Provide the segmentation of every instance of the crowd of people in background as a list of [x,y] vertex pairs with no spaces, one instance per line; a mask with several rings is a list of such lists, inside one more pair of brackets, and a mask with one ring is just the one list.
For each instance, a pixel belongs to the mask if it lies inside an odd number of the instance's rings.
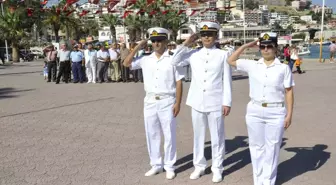
[[294,71],[300,74],[304,73],[303,69],[302,71],[301,68],[302,60],[304,60],[300,57],[299,57],[298,52],[299,50],[297,46],[296,48],[296,45],[289,46],[291,45],[288,44],[284,46],[281,53],[282,53],[283,62],[289,63],[288,64],[292,72],[295,65],[296,71]]
[[[54,81],[57,85],[62,81],[66,83],[70,82],[77,83],[110,83],[125,82],[123,83],[132,82],[136,83],[139,82],[143,82],[142,69],[132,71],[127,67],[123,66],[122,63],[132,50],[136,47],[137,43],[130,43],[128,48],[124,42],[120,44],[116,43],[111,43],[108,47],[102,44],[93,45],[93,44],[82,45],[81,43],[75,44],[70,51],[66,43],[61,43],[59,52],[52,44],[44,49],[45,56],[44,71],[43,71],[45,80],[48,82]],[[152,52],[152,47],[149,45],[137,53],[136,57],[144,55],[150,55]],[[185,67],[187,75],[186,76],[185,81],[190,81],[191,72],[189,66]],[[169,51],[176,49],[176,43],[172,42],[167,46]]]

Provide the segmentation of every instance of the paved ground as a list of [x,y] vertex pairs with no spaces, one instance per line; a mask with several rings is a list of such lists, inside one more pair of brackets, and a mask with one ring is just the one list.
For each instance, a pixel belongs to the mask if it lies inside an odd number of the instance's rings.
[[[0,67],[0,185],[28,185],[32,184],[51,185],[107,185],[130,184],[139,185],[174,184],[184,185],[191,184],[212,184],[211,179],[212,175],[207,175],[196,181],[192,181],[188,178],[193,169],[192,164],[192,131],[189,107],[183,104],[181,113],[178,118],[178,131],[177,136],[178,146],[178,176],[172,181],[165,180],[164,173],[150,178],[144,177],[144,173],[149,169],[143,124],[142,107],[144,93],[142,84],[63,84],[57,85],[45,82],[41,76],[42,64],[36,62]],[[291,185],[336,185],[335,170],[336,160],[333,155],[336,151],[336,143],[335,134],[336,126],[334,117],[336,108],[336,89],[335,85],[336,77],[336,64],[320,64],[312,61],[305,63],[306,75],[295,75],[296,86],[295,91],[295,111],[292,127],[286,132],[280,160],[278,184]],[[233,81],[233,107],[231,115],[227,117],[225,125],[227,138],[226,144],[225,179],[221,184],[240,185],[252,185],[251,166],[246,140],[246,129],[244,121],[245,108],[248,101],[248,83],[247,78]],[[209,165],[211,161],[210,156],[209,142],[207,142],[206,151]],[[185,84],[184,101],[187,93],[189,84]]]

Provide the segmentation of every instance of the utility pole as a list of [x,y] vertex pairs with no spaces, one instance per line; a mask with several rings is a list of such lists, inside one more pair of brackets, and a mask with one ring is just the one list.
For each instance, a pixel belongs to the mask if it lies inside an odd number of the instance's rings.
[[[8,48],[7,39],[5,39],[5,45],[7,58],[7,62],[9,62],[9,57]],[[1,5],[2,15],[4,16],[3,2],[2,0]]]

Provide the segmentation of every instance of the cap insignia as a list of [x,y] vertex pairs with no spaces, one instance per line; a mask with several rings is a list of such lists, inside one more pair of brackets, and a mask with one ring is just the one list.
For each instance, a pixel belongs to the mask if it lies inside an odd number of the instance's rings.
[[208,30],[208,26],[206,25],[205,24],[202,28],[202,30]]
[[271,37],[267,34],[266,33],[263,37],[264,40],[269,40],[270,38]]
[[154,36],[158,36],[158,32],[156,30],[152,31],[152,34],[150,35]]

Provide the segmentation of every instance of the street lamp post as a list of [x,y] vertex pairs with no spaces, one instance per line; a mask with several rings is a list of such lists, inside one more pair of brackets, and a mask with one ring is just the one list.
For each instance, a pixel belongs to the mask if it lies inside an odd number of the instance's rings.
[[322,62],[323,62],[322,55],[322,45],[323,47],[322,42],[323,38],[324,22],[325,6],[325,0],[323,0],[322,7],[322,16],[321,25],[320,40],[320,54],[319,61]]
[[[6,50],[7,62],[9,62],[9,57],[8,48],[7,39],[5,39],[5,46]],[[4,16],[3,2],[2,0],[1,5],[2,15]]]
[[245,0],[243,0],[243,30],[244,44],[246,44],[246,35],[245,20]]

